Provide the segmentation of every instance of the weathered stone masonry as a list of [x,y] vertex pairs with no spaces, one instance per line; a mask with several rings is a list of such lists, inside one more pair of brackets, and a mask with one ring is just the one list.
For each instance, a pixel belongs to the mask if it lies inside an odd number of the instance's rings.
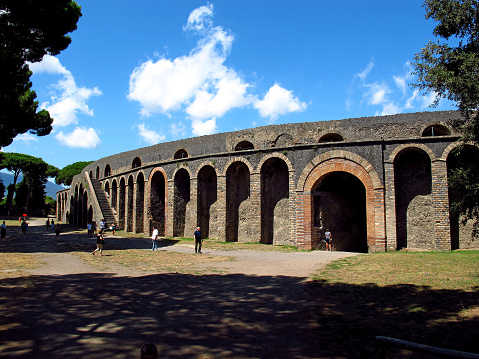
[[477,147],[468,147],[466,159],[454,154],[459,136],[450,125],[461,116],[456,111],[405,114],[390,116],[267,126],[258,128],[193,138],[156,145],[103,158],[91,164],[75,177],[70,188],[57,193],[58,220],[86,226],[89,221],[115,221],[120,228],[128,232],[149,234],[155,225],[163,236],[191,236],[197,225],[207,237],[230,241],[291,245],[307,249],[316,249],[327,227],[333,234],[335,249],[347,251],[385,251],[406,248],[444,251],[459,248],[479,248],[478,242],[471,239],[471,226],[458,226],[458,218],[449,219],[448,170],[465,160],[476,166],[479,158]]

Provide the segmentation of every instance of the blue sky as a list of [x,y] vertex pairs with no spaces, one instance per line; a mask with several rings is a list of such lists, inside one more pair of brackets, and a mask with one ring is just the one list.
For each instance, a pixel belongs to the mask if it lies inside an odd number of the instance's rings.
[[[44,138],[24,134],[2,151],[24,153],[43,158],[47,162],[60,168],[77,161],[95,160],[120,152],[188,137],[231,131],[271,124],[329,120],[410,112],[431,111],[432,96],[423,96],[408,85],[415,80],[411,66],[414,56],[433,36],[434,21],[425,19],[425,11],[420,1],[342,1],[304,0],[296,1],[274,0],[183,1],[171,0],[78,0],[83,14],[78,23],[78,29],[71,34],[72,44],[57,57],[46,56],[42,62],[31,65],[33,86],[41,107],[49,110],[54,120],[52,133]],[[441,102],[437,110],[454,110],[450,103]]]

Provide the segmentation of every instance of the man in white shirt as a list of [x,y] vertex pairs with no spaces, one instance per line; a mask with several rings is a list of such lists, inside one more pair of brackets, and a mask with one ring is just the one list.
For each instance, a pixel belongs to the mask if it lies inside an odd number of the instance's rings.
[[158,230],[156,226],[155,225],[152,234],[152,249],[151,249],[152,251],[155,250],[157,251],[158,234]]

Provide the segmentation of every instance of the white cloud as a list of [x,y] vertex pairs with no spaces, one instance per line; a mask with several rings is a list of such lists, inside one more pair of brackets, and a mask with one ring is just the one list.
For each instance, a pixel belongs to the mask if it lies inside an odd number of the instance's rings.
[[259,112],[262,117],[268,117],[272,121],[276,120],[281,115],[292,112],[301,112],[307,108],[307,104],[301,101],[296,97],[294,97],[292,91],[288,91],[277,84],[274,84],[269,90],[262,100],[255,100],[254,106]]
[[165,140],[166,136],[162,135],[159,133],[155,131],[151,130],[143,123],[138,125],[139,134],[142,139],[146,142],[151,145],[157,144],[164,140]]
[[65,134],[61,131],[55,136],[60,143],[69,147],[74,148],[84,148],[88,149],[97,147],[102,143],[96,131],[92,128],[80,127],[76,127],[71,133]]
[[356,73],[357,78],[358,76],[363,83],[366,79],[366,78],[375,66],[373,61],[370,61],[369,63],[364,70],[357,74]]
[[20,134],[15,137],[14,140],[15,142],[18,141],[29,143],[32,141],[38,141],[38,137],[32,134],[27,132],[27,133]]
[[42,61],[38,63],[34,63],[30,64],[30,68],[35,74],[44,73],[62,75],[62,77],[56,84],[52,86],[54,93],[51,98],[51,101],[42,103],[40,107],[48,110],[53,120],[53,127],[60,127],[78,123],[77,113],[81,113],[89,116],[93,116],[93,110],[87,105],[87,101],[93,96],[99,96],[103,93],[96,87],[92,88],[78,87],[72,74],[63,66],[57,58],[49,55],[45,55]]
[[[247,93],[254,87],[246,81],[233,69],[224,65],[232,47],[234,36],[228,31],[219,26],[213,27],[214,6],[209,3],[192,11],[183,30],[202,35],[195,48],[191,50],[189,54],[172,59],[162,58],[155,60],[149,60],[134,69],[130,77],[128,99],[138,101],[141,106],[140,112],[142,116],[149,116],[160,113],[169,116],[175,111],[183,111],[191,121],[193,133],[199,135],[214,133],[217,127],[215,122],[231,110],[252,105],[256,108],[264,108],[268,117],[275,119],[280,115],[293,111],[303,110],[307,107],[286,90],[289,103],[281,108],[269,101],[258,102],[252,94]],[[172,133],[177,134],[185,131],[178,128],[171,127]],[[270,91],[274,92],[279,86],[273,86]]]
[[186,136],[186,132],[185,125],[180,122],[181,123],[175,123],[171,124],[170,130],[173,136],[173,137],[178,138]]

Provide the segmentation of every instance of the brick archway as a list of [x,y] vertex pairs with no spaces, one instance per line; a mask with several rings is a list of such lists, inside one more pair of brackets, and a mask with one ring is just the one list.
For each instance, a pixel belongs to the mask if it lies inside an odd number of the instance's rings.
[[314,185],[323,177],[334,172],[346,172],[358,178],[364,186],[366,194],[366,210],[367,244],[370,252],[381,251],[385,251],[385,227],[384,204],[384,188],[381,186],[377,186],[375,179],[370,173],[371,169],[367,170],[360,164],[349,159],[341,158],[330,158],[314,166],[311,170],[304,178],[302,185],[302,191],[298,193],[297,200],[298,200],[297,207],[299,211],[298,220],[298,246],[305,249],[312,249],[312,226],[313,220],[311,191]]

